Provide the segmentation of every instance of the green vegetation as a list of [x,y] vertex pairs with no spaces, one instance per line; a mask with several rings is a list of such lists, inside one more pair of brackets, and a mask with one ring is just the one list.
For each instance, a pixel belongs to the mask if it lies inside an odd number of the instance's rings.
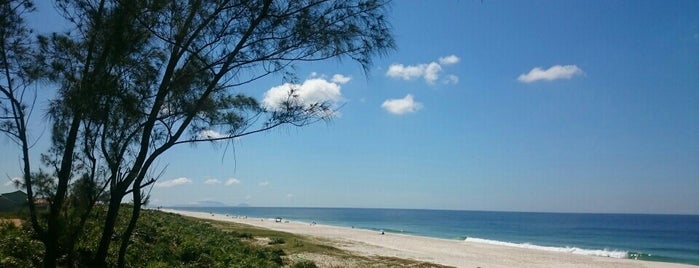
[[285,242],[285,240],[283,238],[275,237],[270,239],[272,240],[268,243],[271,245],[280,244],[284,244]]
[[311,261],[304,260],[293,264],[291,267],[292,268],[317,268],[316,264],[315,263]]
[[[270,230],[242,224],[227,222],[222,222],[215,221],[208,223],[217,228],[217,229],[236,234],[240,237],[253,238],[249,241],[262,241],[257,244],[269,245],[282,250],[288,255],[292,256],[297,254],[314,253],[330,256],[349,256],[349,254],[322,241],[304,236],[283,232]],[[197,219],[189,218],[195,220]]]
[[132,237],[132,246],[126,257],[128,263],[132,266],[139,264],[146,264],[150,267],[167,267],[184,266],[207,267],[277,267],[282,265],[283,251],[275,248],[255,246],[242,240],[237,232],[226,232],[204,222],[185,219],[178,215],[149,211],[143,211],[142,222],[136,229]]
[[[0,220],[0,267],[38,267],[42,265],[43,245],[41,242],[32,239],[31,232],[27,229],[15,226],[12,222]],[[0,216],[6,216],[10,214],[3,214]]]
[[[175,214],[147,210],[142,213],[142,223],[138,225],[131,238],[132,245],[126,253],[126,266],[131,267],[279,267],[283,265],[284,251],[277,248],[259,246],[249,243],[236,232],[225,231],[204,222],[185,218]],[[42,265],[43,243],[32,238],[31,228],[21,228],[9,223],[0,223],[0,267],[37,267]],[[88,233],[76,247],[78,252],[73,265],[80,267],[87,267],[91,256],[97,249],[99,233]],[[112,247],[107,259],[108,265],[113,266],[116,260],[118,247]],[[100,223],[99,218],[104,216],[103,210],[85,224],[89,226]],[[117,224],[117,235],[123,231],[128,223],[127,218]],[[88,231],[96,229],[87,228]]]
[[[396,258],[373,256],[358,256],[334,247],[327,241],[322,241],[309,237],[233,223],[201,220],[153,210],[144,210],[140,222],[131,237],[131,245],[125,254],[125,267],[318,267],[442,267],[434,264]],[[0,221],[0,267],[40,267],[43,263],[44,245],[33,237],[32,230],[28,225],[18,227],[6,220],[19,214],[0,214],[6,221]],[[88,232],[77,246],[77,254],[72,265],[78,267],[89,267],[90,256],[97,250],[99,236],[98,232]],[[96,212],[86,224],[88,231],[90,226],[99,224],[105,213],[105,208],[97,207]],[[109,266],[115,265],[118,257],[118,247],[113,246],[108,255],[107,262]],[[128,217],[122,217],[117,224],[115,235],[121,234],[128,224]],[[125,213],[129,213],[132,206],[125,206]],[[119,239],[115,236],[113,243],[118,243]],[[26,214],[20,216],[26,218]]]

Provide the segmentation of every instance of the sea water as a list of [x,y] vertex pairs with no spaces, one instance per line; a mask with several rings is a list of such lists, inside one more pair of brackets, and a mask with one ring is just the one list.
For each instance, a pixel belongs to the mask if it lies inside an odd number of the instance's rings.
[[576,254],[682,263],[699,265],[699,215],[663,215],[607,214],[548,213],[464,211],[440,210],[330,208],[215,207],[177,207],[173,209],[262,218],[274,218],[279,217],[290,220],[390,232],[466,241],[571,253]]

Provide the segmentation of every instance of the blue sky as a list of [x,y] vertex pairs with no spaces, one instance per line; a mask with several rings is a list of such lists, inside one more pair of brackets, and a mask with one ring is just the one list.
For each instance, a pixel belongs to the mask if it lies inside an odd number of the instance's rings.
[[[296,70],[308,98],[325,98],[342,106],[335,120],[302,128],[286,127],[227,143],[177,147],[167,153],[157,167],[167,169],[152,192],[152,205],[172,205],[214,200],[233,205],[240,203],[263,206],[423,208],[477,210],[577,212],[670,213],[699,214],[699,1],[394,1],[390,15],[399,49],[377,60],[366,75],[358,64],[348,60],[298,64]],[[5,138],[0,138],[1,192],[14,190],[4,182],[19,175],[17,149]],[[281,77],[270,77],[240,90],[262,99],[274,100],[274,89],[283,90]],[[43,6],[31,23],[42,29],[60,26]],[[45,148],[49,130],[34,122],[34,136],[44,133],[35,149],[35,159]]]

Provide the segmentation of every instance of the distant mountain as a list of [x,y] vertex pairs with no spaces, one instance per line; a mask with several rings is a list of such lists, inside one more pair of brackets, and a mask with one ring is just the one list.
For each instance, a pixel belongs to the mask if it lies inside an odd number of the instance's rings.
[[241,203],[236,206],[240,207],[250,207],[250,204],[245,203]]

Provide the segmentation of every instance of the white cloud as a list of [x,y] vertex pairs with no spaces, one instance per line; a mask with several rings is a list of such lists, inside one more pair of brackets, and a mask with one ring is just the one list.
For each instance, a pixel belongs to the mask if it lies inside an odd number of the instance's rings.
[[[266,92],[262,101],[262,106],[266,109],[274,111],[283,109],[283,102],[292,101],[296,104],[306,107],[314,104],[323,103],[334,105],[338,103],[342,98],[341,89],[340,85],[349,82],[350,78],[336,73],[333,77],[330,82],[324,78],[320,78],[316,77],[305,80],[301,85],[297,84],[287,83],[279,86],[273,87]],[[294,90],[293,95],[290,93]]]
[[206,139],[216,139],[228,137],[229,136],[220,133],[214,130],[203,130],[198,133],[199,137],[199,138]]
[[459,77],[455,75],[448,75],[444,81],[445,84],[457,84],[459,81]]
[[267,181],[263,181],[265,182],[260,182],[258,185],[262,187],[268,186],[269,184],[269,182]]
[[553,81],[551,80],[565,79],[569,79],[574,76],[583,74],[583,70],[575,65],[556,65],[544,70],[538,67],[534,68],[525,74],[521,74],[517,79],[519,81],[525,83],[530,83],[542,80]]
[[386,74],[386,75],[390,77],[397,78],[401,78],[404,80],[409,80],[423,76],[427,65],[426,64],[422,64],[414,66],[405,66],[402,64],[391,64]]
[[19,184],[21,184],[23,181],[23,179],[19,177],[14,177],[8,181],[3,185],[6,186],[13,186]]
[[210,185],[214,185],[223,183],[220,180],[216,179],[207,179],[204,183]]
[[422,108],[422,103],[416,102],[411,94],[407,94],[404,98],[400,99],[389,99],[383,102],[381,106],[390,113],[398,115],[402,115],[408,113],[414,112]]
[[173,187],[192,183],[192,180],[189,179],[185,177],[182,177],[174,179],[160,182],[157,183],[156,186],[165,188],[169,187]]
[[294,196],[294,195],[289,193],[289,194],[286,195],[287,198],[293,198]]
[[351,79],[351,77],[345,76],[341,74],[336,74],[331,78],[331,82],[339,84],[344,84],[348,83]]
[[441,72],[442,68],[438,63],[432,62],[430,63],[429,63],[425,69],[424,75],[424,79],[430,84],[434,84],[434,83],[439,77],[439,72]]
[[460,58],[455,55],[450,55],[448,56],[439,58],[439,63],[443,65],[447,65],[454,64],[458,63],[460,60]]
[[[412,80],[418,78],[422,78],[429,84],[434,84],[439,78],[444,66],[458,63],[460,59],[454,55],[451,55],[439,58],[437,62],[433,62],[415,65],[391,64],[386,73],[386,75],[393,78],[397,78],[405,80]],[[453,83],[454,79],[448,78],[457,76],[451,75],[445,80]]]
[[240,180],[233,178],[229,178],[225,183],[226,186],[228,186],[236,184],[240,184],[241,182]]

